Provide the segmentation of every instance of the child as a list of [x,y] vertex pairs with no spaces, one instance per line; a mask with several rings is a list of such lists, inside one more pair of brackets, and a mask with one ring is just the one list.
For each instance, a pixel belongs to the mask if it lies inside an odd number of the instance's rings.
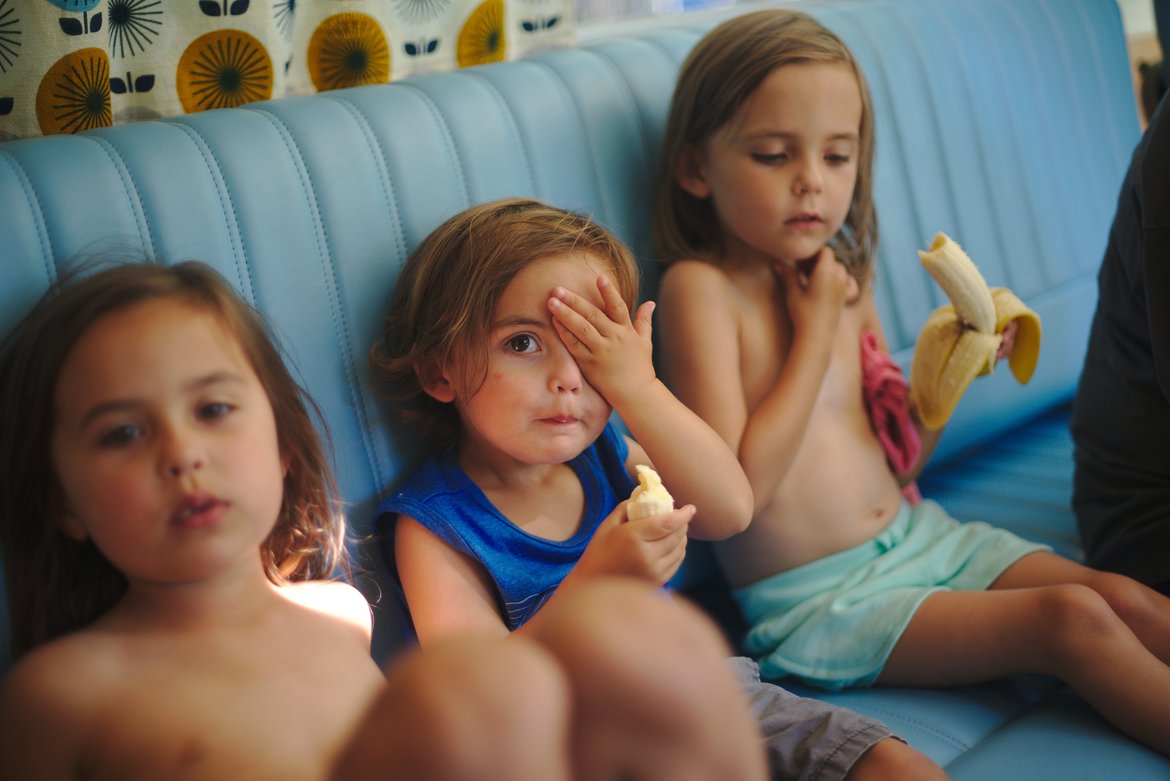
[[[608,687],[640,670],[624,663],[628,626],[587,618],[600,642],[584,643],[575,616],[605,616],[614,600],[632,604],[639,620],[659,619],[658,599],[643,586],[600,582],[525,644],[463,638],[408,657],[383,677],[369,655],[370,613],[364,598],[348,584],[319,580],[346,568],[345,529],[333,480],[309,412],[312,405],[289,374],[258,316],[211,269],[193,262],[174,266],[128,263],[55,285],[0,347],[0,537],[9,581],[17,662],[0,691],[0,778],[325,778],[340,756],[335,778],[567,779],[590,763],[576,758],[578,735],[607,737],[609,723],[624,723],[630,741],[662,752],[666,739],[650,733],[627,713],[598,717],[616,701]],[[655,624],[692,644],[694,657],[719,663],[718,639],[669,616]],[[699,705],[678,696],[679,722],[705,723]],[[585,744],[605,761],[617,750]]]
[[[401,272],[382,341],[373,350],[374,373],[392,400],[444,447],[378,508],[378,519],[422,647],[457,631],[526,635],[539,630],[557,606],[602,575],[629,575],[659,587],[668,581],[683,560],[687,535],[717,539],[741,532],[751,512],[751,490],[730,449],[655,378],[651,353],[651,303],[633,309],[638,285],[636,265],[628,250],[599,226],[582,217],[531,201],[515,199],[483,204],[452,217],[420,244]],[[799,698],[758,680],[751,663],[741,659],[734,668],[754,702],[775,777],[888,777],[942,777],[937,766],[890,735],[885,727],[824,703]],[[626,522],[625,506],[636,464],[653,465],[682,506],[667,514]],[[660,663],[643,649],[653,630],[641,626],[632,634],[634,653],[653,676]],[[621,434],[609,419],[616,410],[635,438]],[[693,669],[673,677],[680,686],[701,674]],[[666,714],[661,704],[646,702],[647,716]]]
[[766,10],[738,17],[709,32],[684,63],[669,116],[654,214],[655,241],[670,264],[661,285],[666,373],[681,399],[712,425],[738,455],[752,485],[756,505],[749,530],[716,546],[719,560],[750,627],[745,643],[768,679],[791,675],[827,688],[873,684],[943,686],[985,681],[1019,671],[1061,676],[1122,730],[1166,754],[1170,748],[1170,602],[1128,579],[1096,572],[985,524],[957,524],[931,501],[910,506],[872,427],[863,402],[862,343],[870,332],[885,349],[871,284],[877,229],[872,201],[873,121],[864,78],[843,42],[808,16],[788,10]]

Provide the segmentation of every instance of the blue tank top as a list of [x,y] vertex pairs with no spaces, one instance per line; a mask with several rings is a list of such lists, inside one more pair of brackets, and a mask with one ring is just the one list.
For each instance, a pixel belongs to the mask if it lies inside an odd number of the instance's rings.
[[635,484],[624,467],[629,448],[622,434],[610,423],[592,445],[568,463],[581,482],[586,501],[582,521],[576,532],[567,540],[555,541],[535,536],[516,526],[497,510],[457,463],[454,445],[426,461],[401,487],[379,505],[374,517],[382,540],[382,551],[385,563],[398,581],[393,554],[393,525],[399,513],[413,518],[450,546],[483,564],[495,585],[499,609],[510,631],[520,627],[544,605],[584,552],[599,525],[620,501],[628,497]]

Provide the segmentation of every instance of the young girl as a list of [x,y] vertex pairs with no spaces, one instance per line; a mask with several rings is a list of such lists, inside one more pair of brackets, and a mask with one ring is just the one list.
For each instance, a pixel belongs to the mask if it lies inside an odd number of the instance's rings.
[[[687,534],[714,540],[740,532],[751,514],[751,490],[733,454],[715,433],[676,399],[653,374],[649,302],[636,309],[637,268],[627,248],[590,220],[529,200],[504,200],[473,207],[444,223],[415,250],[401,273],[382,340],[373,351],[374,374],[394,401],[443,447],[381,505],[378,517],[422,647],[452,633],[472,629],[502,637],[540,632],[557,608],[599,577],[625,574],[660,588],[675,573],[684,556]],[[881,725],[820,702],[797,698],[777,687],[760,683],[751,662],[741,659],[733,667],[754,703],[759,726],[716,713],[732,706],[710,699],[715,728],[730,747],[764,731],[774,778],[812,778],[938,778],[943,774],[934,764],[896,739]],[[628,522],[624,511],[636,464],[653,465],[681,506],[666,514]],[[648,681],[664,679],[685,691],[713,674],[680,664],[667,671],[648,647],[657,630],[638,621],[630,622],[630,651]],[[673,719],[672,709],[636,693],[649,722]],[[700,771],[681,753],[670,760],[695,778],[732,778],[724,773]],[[634,436],[624,436],[609,420],[615,410]]]
[[[957,524],[929,501],[910,506],[866,413],[862,390],[863,340],[885,345],[870,283],[877,233],[871,190],[873,122],[867,88],[854,58],[838,38],[803,13],[768,9],[736,18],[708,33],[682,68],[668,121],[654,215],[655,238],[662,256],[672,260],[661,286],[666,372],[673,389],[737,451],[755,494],[754,518],[747,532],[717,545],[717,555],[750,628],[745,644],[769,678],[791,675],[828,688],[873,684],[942,686],[979,682],[1022,671],[1061,676],[1120,728],[1166,754],[1170,747],[1170,601],[1127,579],[1093,571],[985,524]],[[934,440],[923,432],[920,466]]]
[[[364,598],[348,584],[319,580],[346,568],[345,528],[330,470],[309,414],[311,404],[292,379],[259,319],[209,267],[187,262],[174,267],[131,263],[55,285],[0,348],[0,524],[18,660],[0,692],[0,778],[324,778],[339,756],[336,778],[569,779],[580,765],[569,737],[600,735],[601,710],[613,710],[609,676],[623,671],[627,627],[588,618],[598,642],[583,643],[575,616],[600,616],[613,601],[634,604],[635,614],[654,620],[658,600],[625,583],[603,583],[587,592],[530,644],[468,638],[410,655],[390,671],[388,686],[369,655],[370,613]],[[699,658],[718,659],[720,645],[694,631],[685,636]],[[655,748],[657,738],[633,724],[629,737]],[[676,634],[691,625],[666,620],[657,625]],[[595,689],[591,699],[574,695],[574,687]]]

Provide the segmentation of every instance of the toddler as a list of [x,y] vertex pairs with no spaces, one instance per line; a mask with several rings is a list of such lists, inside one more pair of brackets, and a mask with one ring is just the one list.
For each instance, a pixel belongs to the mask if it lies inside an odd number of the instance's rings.
[[[751,490],[732,452],[714,431],[678,401],[654,375],[651,346],[651,302],[635,308],[638,269],[629,251],[600,226],[581,216],[528,200],[512,199],[475,206],[445,222],[413,252],[399,278],[382,339],[373,349],[374,375],[407,417],[417,421],[441,449],[389,497],[377,511],[388,563],[396,572],[422,647],[452,633],[472,629],[501,636],[539,631],[556,606],[599,577],[624,574],[661,588],[683,561],[688,535],[715,540],[741,532],[751,513]],[[730,663],[753,704],[759,726],[718,719],[726,741],[764,732],[773,778],[941,777],[941,771],[878,723],[759,681],[754,665],[742,657]],[[641,520],[626,520],[625,507],[638,463],[654,467],[682,507]],[[654,631],[647,626],[631,628],[630,651],[651,679],[666,672],[644,646]],[[674,685],[687,688],[709,673],[675,667]],[[671,716],[661,703],[644,700],[645,718],[656,720]],[[610,421],[617,412],[632,438]]]

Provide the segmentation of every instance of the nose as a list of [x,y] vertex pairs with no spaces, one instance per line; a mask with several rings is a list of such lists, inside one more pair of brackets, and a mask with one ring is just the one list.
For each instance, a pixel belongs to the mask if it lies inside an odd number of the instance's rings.
[[821,168],[817,160],[807,158],[800,168],[794,181],[794,189],[796,193],[802,195],[811,193],[818,194],[822,191],[824,182]]
[[549,388],[555,392],[564,392],[575,393],[580,391],[583,383],[583,376],[576,361],[566,347],[562,344],[558,344],[548,351],[549,357]]
[[172,478],[179,478],[192,475],[203,468],[205,460],[196,435],[185,426],[178,424],[170,424],[161,426],[160,437],[160,466],[164,474]]

